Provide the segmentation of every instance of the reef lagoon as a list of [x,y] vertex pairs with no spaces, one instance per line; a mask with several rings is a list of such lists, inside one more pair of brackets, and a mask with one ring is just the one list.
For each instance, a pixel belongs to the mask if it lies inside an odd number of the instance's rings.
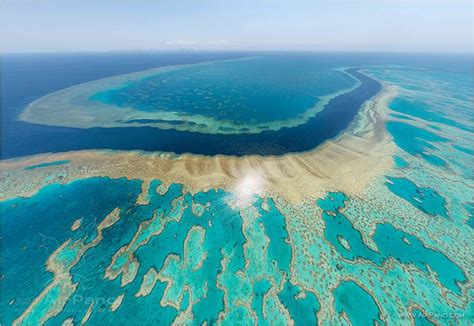
[[323,53],[235,53],[174,53],[35,55],[6,55],[4,62],[3,128],[0,202],[2,221],[1,323],[18,325],[123,324],[326,325],[468,325],[474,319],[473,288],[474,198],[473,194],[474,86],[470,57],[450,55],[430,55]]

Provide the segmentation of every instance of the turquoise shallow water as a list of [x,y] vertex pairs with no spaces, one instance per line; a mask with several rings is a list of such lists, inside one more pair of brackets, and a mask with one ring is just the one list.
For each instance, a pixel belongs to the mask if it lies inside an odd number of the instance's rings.
[[[123,179],[105,181],[101,179],[89,179],[79,180],[70,184],[66,187],[58,185],[51,185],[45,188],[35,196],[30,198],[20,198],[2,202],[1,207],[3,219],[2,223],[3,245],[3,263],[2,300],[16,300],[10,305],[2,301],[2,315],[5,321],[10,321],[22,311],[37,294],[38,289],[43,287],[51,281],[51,274],[44,270],[44,265],[48,257],[53,253],[56,248],[70,237],[74,239],[92,237],[96,232],[97,219],[104,216],[116,207],[126,208],[138,195],[140,188],[140,182],[128,182]],[[74,235],[69,232],[74,219],[82,218],[82,226]]]
[[409,166],[407,162],[401,157],[396,155],[395,154],[393,158],[394,160],[395,166],[399,168],[404,168],[408,166]]
[[423,157],[427,161],[435,165],[444,165],[447,163],[440,157],[430,153],[430,150],[436,149],[433,143],[448,141],[444,137],[422,128],[417,127],[407,123],[401,122],[390,121],[386,123],[388,131],[393,135],[395,143],[401,148],[413,155],[418,155]]
[[382,323],[379,316],[380,313],[376,303],[370,294],[369,294],[354,281],[343,281],[334,292],[336,302],[335,304],[336,310],[340,313],[345,312],[352,323],[356,325],[371,325],[377,322]]
[[[88,307],[88,298],[92,298],[100,304],[90,317],[90,322],[125,321],[128,315],[140,307],[143,314],[135,320],[144,322],[159,321],[169,323],[176,318],[180,310],[186,310],[187,304],[183,301],[183,308],[178,309],[167,307],[159,308],[149,303],[163,296],[165,283],[158,280],[152,295],[137,299],[134,297],[146,272],[153,268],[166,276],[174,279],[167,292],[167,296],[179,298],[184,294],[184,288],[189,288],[193,299],[192,311],[197,324],[204,322],[211,324],[218,320],[220,312],[224,310],[224,290],[218,286],[217,277],[223,273],[221,260],[227,257],[226,271],[232,274],[245,269],[243,246],[246,241],[243,234],[242,220],[238,211],[230,208],[224,201],[226,194],[221,191],[213,191],[191,195],[183,193],[181,185],[171,185],[163,196],[155,192],[160,183],[154,180],[149,191],[149,205],[134,205],[139,187],[136,181],[112,180],[105,178],[79,180],[66,186],[49,186],[30,198],[2,202],[2,212],[9,218],[5,221],[6,233],[12,236],[6,239],[6,278],[13,282],[4,284],[5,291],[3,299],[14,300],[10,305],[3,301],[2,307],[9,306],[3,315],[6,322],[11,322],[35,294],[51,280],[51,274],[42,274],[42,283],[29,277],[33,270],[42,269],[46,257],[55,249],[42,246],[41,241],[26,233],[19,237],[15,232],[28,230],[16,220],[28,209],[32,214],[48,212],[45,218],[64,214],[66,218],[52,220],[36,234],[49,235],[54,245],[63,242],[66,238],[52,237],[55,232],[64,234],[76,218],[82,218],[82,226],[71,235],[73,240],[80,239],[86,244],[98,236],[95,227],[98,221],[89,222],[88,207],[97,207],[97,202],[106,201],[112,206],[101,206],[102,213],[96,211],[95,218],[103,218],[114,204],[123,209],[120,220],[104,233],[104,238],[99,245],[86,252],[78,263],[71,267],[72,281],[80,284],[68,301],[60,315],[52,321],[68,317],[82,318]],[[278,296],[291,315],[302,323],[315,322],[318,303],[314,294],[308,292],[306,298],[294,299],[303,290],[289,281],[291,249],[286,241],[285,221],[283,215],[269,202],[269,212],[262,211],[262,221],[267,227],[266,233],[270,240],[268,252],[269,264],[279,266],[268,277],[276,276],[280,270],[286,272],[285,287]],[[135,256],[139,263],[139,268],[133,282],[123,290],[118,279],[112,282],[101,281],[106,267],[121,274],[128,272],[130,255]],[[51,306],[50,296],[60,296],[55,286],[28,316],[29,320],[40,320]],[[121,293],[125,293],[124,307],[113,314],[103,306]],[[18,291],[12,274],[18,264],[29,266],[17,277],[32,282],[24,285],[24,292]],[[20,238],[39,244],[22,251],[29,262],[22,260],[22,256],[12,256],[24,242],[14,241],[13,237]],[[64,264],[71,264],[77,254],[66,247],[57,258]],[[102,187],[105,196],[113,196],[116,191],[109,191],[108,187],[119,189],[125,197],[115,196],[114,201],[95,195],[95,187]],[[188,263],[196,250],[206,253],[205,257],[196,256],[197,261],[204,259],[201,267]],[[63,201],[72,202],[68,195],[81,194],[81,200],[73,201],[78,205],[84,205],[83,210],[74,205],[64,207]],[[188,242],[190,236],[199,225],[204,237],[200,241]],[[132,244],[129,250],[118,256],[116,251],[128,242]],[[269,282],[254,286],[258,294],[268,286]],[[193,211],[192,206],[207,207],[201,213]],[[38,211],[38,201],[51,203]],[[168,259],[171,255],[182,257],[177,261]],[[33,224],[32,218],[24,218],[24,223]],[[147,226],[137,231],[138,225]],[[159,237],[153,234],[160,229]],[[256,309],[262,310],[262,302]]]
[[330,193],[327,198],[318,201],[318,205],[323,209],[323,217],[326,225],[325,234],[326,239],[346,258],[350,260],[355,260],[359,258],[363,258],[371,261],[377,264],[381,264],[390,257],[402,262],[416,265],[421,270],[427,272],[426,266],[437,272],[440,282],[445,286],[456,292],[460,291],[458,284],[466,281],[466,277],[460,268],[453,263],[445,256],[437,251],[425,247],[421,241],[416,237],[396,229],[391,224],[378,224],[373,236],[373,240],[377,247],[378,251],[369,248],[363,240],[360,232],[353,227],[348,219],[341,212],[348,198],[343,193]]
[[[79,247],[91,242],[97,237],[96,226],[114,207],[121,207],[120,220],[103,232],[104,238],[100,243],[85,252],[77,263],[72,263],[79,251],[66,246],[56,258],[64,265],[71,264],[70,278],[79,285],[67,299],[63,310],[47,323],[54,324],[67,318],[82,319],[90,305],[94,301],[90,323],[122,323],[133,316],[133,321],[146,324],[154,322],[170,323],[190,307],[196,324],[217,322],[221,313],[226,310],[225,322],[248,322],[253,315],[263,323],[271,323],[280,313],[270,304],[272,299],[278,301],[298,325],[316,324],[320,304],[317,290],[294,284],[294,273],[291,267],[294,257],[285,216],[271,199],[255,201],[253,219],[226,204],[229,194],[219,190],[192,194],[185,193],[180,185],[172,184],[163,195],[158,194],[159,181],[152,182],[148,192],[148,205],[135,205],[141,183],[137,180],[95,178],[79,180],[65,186],[50,185],[31,198],[9,200],[1,204],[6,234],[5,278],[2,315],[5,322],[11,322],[52,279],[52,274],[32,272],[43,269],[44,262],[54,249],[68,237],[80,241]],[[466,282],[466,276],[457,265],[435,249],[426,248],[417,237],[398,230],[389,224],[379,224],[373,238],[379,252],[368,248],[361,236],[341,210],[352,203],[343,193],[333,193],[318,201],[326,227],[325,236],[329,245],[339,251],[344,259],[355,262],[360,258],[381,266],[391,257],[404,266],[414,266],[426,279],[433,270],[445,290],[461,295],[460,285]],[[380,313],[371,296],[353,282],[344,282],[334,291],[336,311],[345,312],[354,325],[365,325],[368,320],[379,320]],[[54,286],[35,307],[26,320],[40,320],[61,296],[60,286]],[[152,285],[151,293],[143,297],[136,297],[147,273],[152,269],[162,276],[146,283]],[[234,293],[241,301],[248,302],[252,310],[238,306],[229,305],[229,294],[246,282],[250,285]],[[249,238],[252,228],[260,228],[269,241],[266,246],[260,247],[258,238]],[[125,294],[121,307],[113,313],[109,307],[112,301],[121,294]],[[82,218],[82,223],[77,231],[67,230],[76,218]],[[178,306],[158,306],[152,302],[181,302]],[[253,249],[260,253],[259,261],[254,261],[249,254]],[[107,270],[116,272],[113,280],[103,279]],[[17,286],[17,278],[24,282],[20,292]],[[42,223],[35,222],[35,216],[42,216]],[[348,245],[342,247],[340,235]],[[240,274],[236,280],[227,276]],[[48,217],[52,218],[47,224],[43,223]],[[49,247],[45,239],[51,239]],[[37,225],[32,229],[26,225]],[[142,313],[135,315],[138,308]]]
[[[350,196],[341,190],[298,204],[289,204],[278,198],[257,197],[251,205],[239,208],[232,205],[233,194],[222,189],[193,193],[187,192],[185,185],[173,184],[166,187],[158,180],[153,181],[147,190],[147,203],[136,204],[142,189],[142,181],[101,177],[77,180],[65,185],[48,185],[30,197],[1,201],[3,243],[1,315],[2,324],[9,324],[23,314],[44,289],[49,289],[25,317],[24,323],[56,325],[71,317],[78,324],[90,310],[89,324],[202,324],[288,324],[291,320],[297,325],[344,325],[369,325],[375,320],[383,324],[430,324],[432,320],[442,325],[467,324],[474,318],[474,306],[469,288],[474,278],[471,264],[473,243],[472,154],[472,76],[446,72],[391,69],[372,69],[367,72],[388,84],[400,87],[397,98],[406,98],[417,110],[403,112],[411,118],[400,121],[397,115],[387,122],[387,129],[397,147],[392,168],[368,185],[361,196]],[[97,227],[116,207],[120,210],[118,220],[99,233]],[[48,257],[65,269],[55,278],[45,267]],[[31,171],[60,170],[66,166],[53,161]],[[123,294],[122,304],[113,312],[110,305]],[[431,118],[431,114],[443,110],[444,119]],[[78,218],[81,226],[74,232],[70,227]]]
[[395,111],[415,117],[423,119],[430,122],[434,122],[441,123],[456,127],[462,130],[469,131],[473,131],[474,129],[462,123],[452,119],[446,117],[446,112],[443,110],[437,110],[433,108],[433,106],[428,103],[414,99],[400,97],[395,99],[389,104],[389,108]]
[[407,179],[399,178],[393,178],[389,177],[386,184],[389,189],[398,196],[406,200],[429,215],[435,215],[447,217],[446,204],[446,200],[437,193],[437,192],[430,188],[423,188],[417,187],[414,183]]

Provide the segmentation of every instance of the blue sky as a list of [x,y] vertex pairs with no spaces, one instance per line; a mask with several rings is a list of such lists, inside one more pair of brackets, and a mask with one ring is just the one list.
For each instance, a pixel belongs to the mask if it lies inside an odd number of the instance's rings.
[[446,52],[472,52],[473,7],[470,0],[325,0],[166,0],[1,0],[0,5],[1,50],[5,52],[126,50],[133,49],[195,49],[228,50],[328,50]]

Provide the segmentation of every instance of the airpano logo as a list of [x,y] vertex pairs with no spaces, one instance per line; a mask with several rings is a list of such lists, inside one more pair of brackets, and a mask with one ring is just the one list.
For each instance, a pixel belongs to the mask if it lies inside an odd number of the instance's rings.
[[398,317],[402,319],[415,319],[413,320],[420,319],[440,320],[445,319],[462,319],[466,317],[464,312],[447,312],[431,311],[425,312],[417,311],[413,311],[413,312],[398,314]]
[[90,297],[79,295],[73,295],[72,297],[72,301],[73,305],[78,304],[92,305],[91,304],[97,305],[95,304],[101,305],[105,305],[105,304],[109,305],[109,306],[113,304],[116,298],[114,297]]

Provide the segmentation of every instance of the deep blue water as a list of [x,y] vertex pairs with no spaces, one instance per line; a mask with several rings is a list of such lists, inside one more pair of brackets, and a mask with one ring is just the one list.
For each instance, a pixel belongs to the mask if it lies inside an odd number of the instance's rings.
[[[221,154],[243,155],[247,154],[276,155],[285,153],[311,150],[326,140],[336,136],[349,125],[363,101],[376,94],[380,87],[378,83],[352,69],[352,74],[362,81],[363,85],[353,92],[337,98],[330,103],[330,107],[305,124],[295,128],[283,128],[278,131],[265,131],[256,135],[210,135],[152,128],[99,128],[83,129],[43,126],[21,122],[16,119],[26,105],[38,98],[52,92],[80,83],[110,76],[162,66],[192,63],[212,60],[236,58],[258,54],[241,52],[157,53],[88,53],[66,54],[10,54],[2,56],[2,158],[10,158],[48,152],[58,152],[85,149],[107,149],[185,152],[208,155]],[[457,71],[470,71],[472,62],[470,56],[452,55],[419,55],[348,53],[293,53],[295,60],[307,56],[316,57],[322,65],[360,67],[375,65],[390,65],[394,64],[418,66]]]

